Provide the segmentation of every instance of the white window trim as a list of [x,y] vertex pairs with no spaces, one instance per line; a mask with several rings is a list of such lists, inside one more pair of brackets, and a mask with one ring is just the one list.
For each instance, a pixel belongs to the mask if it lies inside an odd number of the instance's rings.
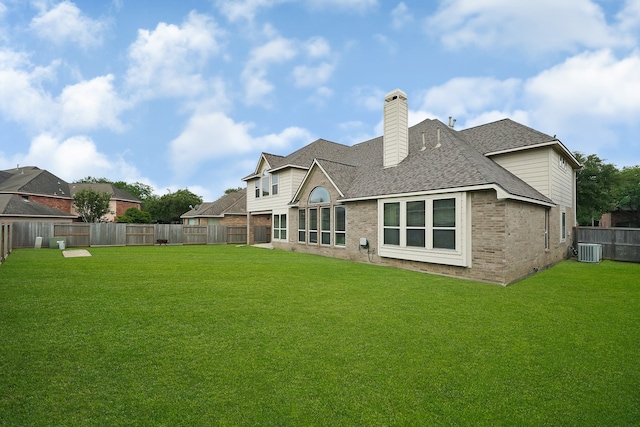
[[[471,267],[471,218],[470,199],[464,191],[457,193],[451,193],[410,197],[387,198],[378,200],[378,228],[379,256],[384,257],[466,267]],[[433,248],[432,224],[433,200],[444,199],[451,199],[455,199],[456,215],[456,250]],[[425,235],[425,248],[406,246],[406,202],[421,201],[426,201],[427,223]],[[400,245],[384,245],[384,203],[400,202]]]
[[277,241],[283,242],[287,242],[289,239],[289,223],[290,219],[289,216],[290,216],[288,211],[283,211],[281,212],[273,212],[272,215],[272,227],[273,225],[275,216],[277,216],[286,215],[285,228],[279,228],[279,230],[284,230],[286,235],[286,236],[283,240],[281,237],[281,233],[279,233],[280,237],[276,239],[277,238],[273,237],[275,234],[273,229],[272,232],[272,240]]
[[[560,213],[560,222],[559,226],[560,232],[560,241],[562,242],[566,242],[568,233],[567,232],[567,221],[566,208],[562,206]],[[563,218],[564,220],[564,227],[563,224]]]
[[[333,213],[333,243],[334,247],[339,248],[345,248],[346,246],[347,225],[346,220],[347,210],[345,205],[334,205],[332,215]],[[337,222],[337,218],[336,211],[338,208],[343,209],[345,218],[345,230],[337,230],[336,226]],[[345,239],[345,244],[338,244],[337,241],[336,235],[344,235]]]

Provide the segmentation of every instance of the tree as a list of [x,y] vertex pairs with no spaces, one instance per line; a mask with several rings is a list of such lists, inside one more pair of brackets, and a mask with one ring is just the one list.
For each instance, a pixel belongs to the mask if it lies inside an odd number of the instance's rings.
[[161,223],[179,223],[181,215],[190,210],[190,207],[202,203],[202,198],[189,191],[188,188],[171,193],[166,194],[158,198],[151,198],[145,202],[145,210],[151,213],[153,221]]
[[110,212],[110,204],[111,194],[107,192],[100,192],[89,189],[84,189],[74,194],[73,199],[73,203],[77,212],[81,217],[83,221],[88,223],[101,222],[106,214]]
[[133,207],[126,210],[125,214],[118,217],[117,220],[118,223],[129,223],[148,224],[152,222],[152,218],[149,212],[142,211],[134,207]]
[[616,202],[616,191],[619,180],[619,172],[613,164],[606,163],[596,155],[592,154],[586,157],[581,152],[575,152],[574,154],[578,161],[583,164],[583,168],[577,172],[577,220],[580,225],[593,225],[595,221],[600,219],[603,214],[610,211],[615,208]]
[[153,188],[149,185],[138,182],[132,184],[122,181],[117,181],[112,183],[114,187],[124,190],[134,196],[143,203],[147,199],[153,195]]
[[242,191],[243,189],[243,187],[238,187],[236,188],[229,188],[225,190],[224,194],[229,194],[235,192]]
[[620,209],[627,210],[635,220],[636,224],[640,223],[640,166],[633,166],[631,167],[624,167],[619,173],[619,180],[620,182],[617,193],[617,208]]

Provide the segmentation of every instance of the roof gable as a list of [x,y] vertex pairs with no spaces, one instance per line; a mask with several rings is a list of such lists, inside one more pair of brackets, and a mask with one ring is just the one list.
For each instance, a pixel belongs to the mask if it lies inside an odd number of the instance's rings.
[[246,215],[246,189],[242,189],[242,190],[231,192],[224,195],[215,201],[204,203],[192,209],[181,216],[181,218],[208,217],[221,217],[225,215]]

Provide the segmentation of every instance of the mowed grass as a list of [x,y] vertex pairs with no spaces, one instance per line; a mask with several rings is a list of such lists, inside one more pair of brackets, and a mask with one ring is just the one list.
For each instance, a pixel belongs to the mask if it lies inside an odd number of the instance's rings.
[[618,426],[640,425],[640,264],[605,262],[596,265],[567,261],[508,288],[291,252],[241,246],[91,247],[92,258],[63,258],[60,250],[15,250],[0,268],[0,426],[213,425],[343,426],[350,425],[491,425]]

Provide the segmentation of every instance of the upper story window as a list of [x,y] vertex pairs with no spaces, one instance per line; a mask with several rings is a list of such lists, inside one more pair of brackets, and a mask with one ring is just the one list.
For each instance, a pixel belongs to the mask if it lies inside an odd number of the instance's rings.
[[311,193],[309,199],[309,203],[311,204],[330,203],[331,199],[328,191],[323,187],[316,187]]
[[268,172],[265,170],[264,172],[263,170],[262,183],[262,196],[269,196],[270,192],[270,181]]
[[564,157],[560,156],[559,161],[559,168],[564,171],[568,170],[567,169],[567,165],[566,160]]
[[259,198],[260,196],[260,179],[256,179],[255,182],[255,198]]
[[275,173],[271,175],[271,187],[272,195],[274,195],[274,196],[278,194],[278,191],[279,177],[277,173]]

